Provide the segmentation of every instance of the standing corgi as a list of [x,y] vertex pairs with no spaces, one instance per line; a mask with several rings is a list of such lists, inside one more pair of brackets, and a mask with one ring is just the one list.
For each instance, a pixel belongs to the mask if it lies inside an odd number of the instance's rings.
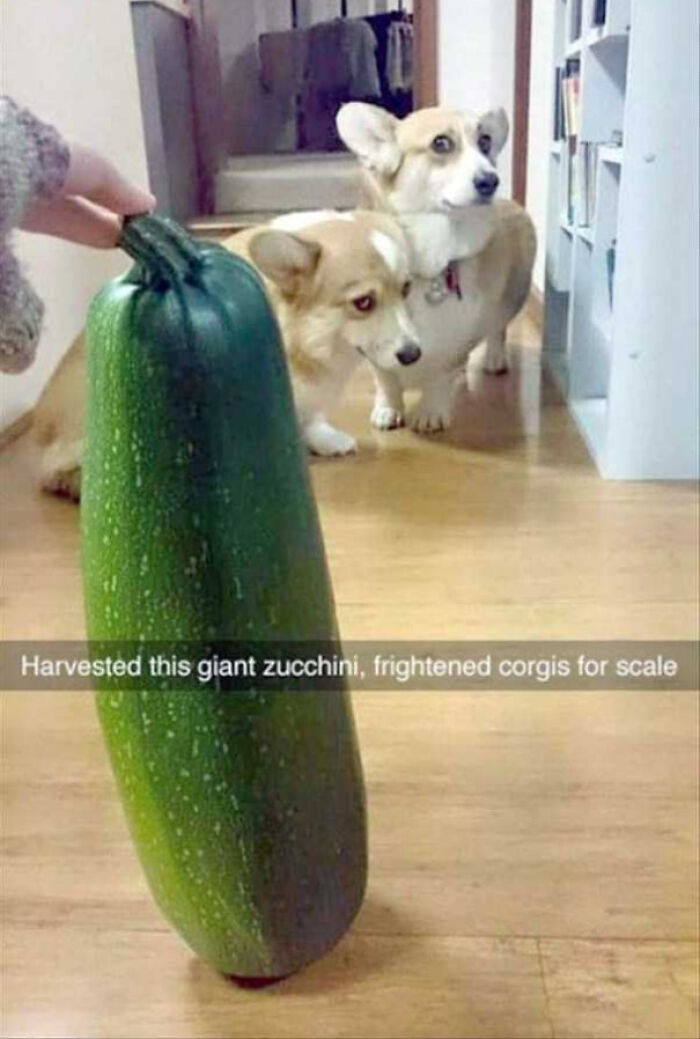
[[364,167],[368,205],[396,216],[407,235],[412,251],[411,270],[414,286],[409,305],[421,341],[422,359],[406,372],[375,365],[377,391],[372,420],[377,428],[390,429],[404,424],[403,391],[410,386],[422,389],[422,398],[408,421],[416,431],[426,433],[445,429],[450,423],[454,385],[472,349],[486,339],[486,370],[497,375],[508,370],[505,343],[508,323],[517,315],[528,297],[536,249],[535,227],[526,212],[517,203],[493,201],[500,183],[494,164],[508,137],[508,121],[502,109],[480,116],[440,107],[420,110],[401,120],[373,105],[352,102],[340,109],[337,120],[340,136]]
[[224,246],[250,260],[266,278],[284,339],[302,436],[311,452],[318,455],[344,455],[357,450],[355,439],[329,424],[328,415],[337,404],[348,381],[363,357],[383,371],[406,368],[416,363],[422,355],[418,335],[406,306],[410,287],[408,242],[396,221],[385,214],[358,210],[352,213],[317,212],[285,215],[263,228],[253,228],[229,238]]

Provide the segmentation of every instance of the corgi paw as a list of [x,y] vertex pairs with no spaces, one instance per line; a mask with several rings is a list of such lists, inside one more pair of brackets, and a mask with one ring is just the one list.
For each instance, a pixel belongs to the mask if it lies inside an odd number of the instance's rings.
[[356,439],[351,436],[328,425],[322,424],[308,431],[306,441],[308,447],[313,454],[324,457],[345,456],[356,452],[358,448]]
[[371,423],[376,429],[383,430],[392,430],[400,428],[404,426],[404,416],[402,412],[387,405],[377,404],[373,409],[371,416]]
[[414,432],[422,434],[428,434],[440,432],[448,428],[450,424],[451,415],[449,406],[428,408],[420,404],[415,410],[410,417],[410,425]]
[[509,370],[509,366],[506,357],[501,357],[489,358],[487,357],[484,364],[484,370],[487,374],[499,376],[507,374]]
[[506,348],[505,335],[499,335],[487,340],[487,344],[484,359],[483,369],[486,373],[494,375],[502,375],[507,373],[509,367]]

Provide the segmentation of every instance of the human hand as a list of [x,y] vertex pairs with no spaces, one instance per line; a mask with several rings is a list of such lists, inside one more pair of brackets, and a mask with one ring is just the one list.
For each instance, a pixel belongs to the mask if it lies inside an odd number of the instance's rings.
[[110,162],[95,152],[79,145],[71,145],[70,150],[70,162],[66,178],[58,194],[50,200],[34,203],[25,213],[20,226],[25,230],[49,235],[97,248],[112,248],[116,246],[121,228],[121,216],[147,212],[154,208],[156,201],[153,195],[134,186],[124,178]]

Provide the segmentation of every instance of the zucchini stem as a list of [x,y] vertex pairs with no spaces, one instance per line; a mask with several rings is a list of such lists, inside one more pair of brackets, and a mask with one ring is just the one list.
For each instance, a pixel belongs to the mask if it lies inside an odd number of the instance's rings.
[[183,230],[170,220],[145,214],[125,217],[118,245],[152,276],[171,285],[176,285],[196,272],[201,266],[203,261],[196,247]]
[[168,239],[190,263],[195,269],[201,267],[203,263],[203,259],[197,246],[190,236],[185,232],[181,226],[171,219],[163,218],[161,222],[162,230],[164,234]]

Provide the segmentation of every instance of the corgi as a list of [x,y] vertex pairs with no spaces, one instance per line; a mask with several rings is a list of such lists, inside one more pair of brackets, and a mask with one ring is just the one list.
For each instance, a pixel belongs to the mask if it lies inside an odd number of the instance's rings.
[[[290,214],[264,225],[237,233],[222,244],[255,265],[265,282],[281,328],[303,440],[312,454],[341,457],[358,449],[354,438],[330,425],[328,415],[340,399],[350,377],[363,358],[382,371],[409,366],[420,359],[421,351],[415,327],[408,313],[406,298],[410,288],[408,243],[396,221],[381,212],[323,212]],[[35,408],[34,437],[41,450],[40,479],[43,490],[79,501],[85,413],[85,342],[81,333],[58,366]]]
[[40,450],[39,465],[39,477],[42,490],[78,502],[80,498],[86,399],[86,363],[85,334],[81,332],[59,363],[35,406],[31,433]]
[[357,451],[356,439],[329,424],[328,414],[337,404],[352,374],[364,358],[382,372],[417,364],[422,354],[417,332],[408,311],[407,300],[411,286],[409,274],[410,258],[408,243],[396,220],[385,214],[358,210],[346,214],[330,211],[290,214],[275,219],[268,225],[241,232],[224,242],[225,246],[252,262],[266,280],[282,331],[302,437],[313,455],[340,456]]
[[419,110],[401,120],[377,106],[353,101],[341,107],[337,117],[338,134],[364,167],[364,206],[396,216],[407,236],[411,250],[412,293],[408,304],[421,342],[421,361],[405,371],[375,364],[376,398],[371,420],[378,429],[391,429],[404,425],[404,389],[422,389],[420,401],[407,421],[419,433],[434,433],[450,426],[454,388],[474,347],[486,339],[485,369],[495,375],[507,371],[506,328],[528,299],[536,250],[536,229],[524,209],[512,201],[496,201],[499,179],[495,163],[509,135],[508,119],[502,108],[480,115],[438,107]]

